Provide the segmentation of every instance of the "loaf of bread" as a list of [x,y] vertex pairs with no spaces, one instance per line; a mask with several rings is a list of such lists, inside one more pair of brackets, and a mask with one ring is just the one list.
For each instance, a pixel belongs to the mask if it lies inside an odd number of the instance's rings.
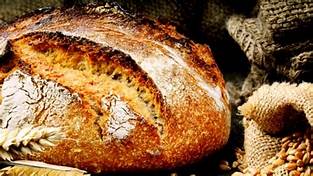
[[230,112],[225,84],[208,46],[197,44],[177,33],[173,27],[130,14],[112,5],[107,4],[102,6],[96,5],[66,9],[41,9],[19,19],[0,30],[0,83],[1,87],[0,106],[0,126],[2,131],[0,157],[10,160],[24,159],[75,167],[95,173],[111,171],[132,171],[178,167],[197,160],[220,149],[228,140],[230,129]]

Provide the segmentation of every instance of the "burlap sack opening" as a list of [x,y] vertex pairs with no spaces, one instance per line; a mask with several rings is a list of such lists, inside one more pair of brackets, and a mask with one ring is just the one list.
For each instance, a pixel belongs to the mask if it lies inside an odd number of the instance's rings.
[[[247,170],[259,170],[261,174],[264,173],[269,174],[268,167],[271,167],[271,174],[276,175],[289,175],[295,168],[288,169],[288,163],[298,162],[299,158],[295,160],[291,160],[287,159],[277,167],[275,161],[275,157],[280,156],[279,153],[283,150],[289,155],[295,155],[298,157],[304,157],[291,152],[291,149],[298,151],[300,143],[304,143],[304,138],[296,138],[294,132],[299,132],[311,136],[309,143],[306,140],[306,152],[312,152],[311,146],[313,133],[311,129],[313,124],[313,84],[309,83],[302,83],[298,85],[285,83],[275,83],[272,85],[264,85],[256,91],[253,94],[246,103],[239,107],[239,109],[244,116],[245,135],[244,139],[245,159]],[[295,145],[285,145],[286,137],[290,138],[294,137],[299,144]],[[293,172],[300,172],[298,167],[303,167],[303,171],[312,165],[304,161],[305,165],[296,167],[297,171]],[[274,156],[275,163],[272,161]],[[295,156],[290,156],[290,158],[295,157]]]

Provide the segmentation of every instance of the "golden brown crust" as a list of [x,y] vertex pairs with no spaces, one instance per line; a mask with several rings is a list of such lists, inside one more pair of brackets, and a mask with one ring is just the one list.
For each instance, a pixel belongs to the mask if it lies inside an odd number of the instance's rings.
[[[230,128],[230,114],[227,95],[222,76],[214,61],[209,48],[203,45],[195,44],[176,32],[173,27],[160,24],[144,19],[134,17],[109,6],[88,6],[84,8],[60,9],[46,11],[23,18],[5,28],[0,29],[0,46],[10,47],[1,54],[1,58],[0,77],[1,83],[15,70],[22,70],[27,75],[40,75],[37,79],[49,80],[58,84],[72,93],[77,93],[81,101],[69,103],[67,109],[56,121],[46,120],[36,121],[34,125],[62,126],[67,134],[67,139],[61,142],[57,146],[31,156],[15,156],[19,158],[33,159],[51,163],[72,166],[94,172],[165,168],[176,167],[196,160],[219,149],[227,142]],[[125,128],[127,133],[116,133],[120,129],[115,128],[119,111],[115,108],[123,107],[129,119],[120,125]]]

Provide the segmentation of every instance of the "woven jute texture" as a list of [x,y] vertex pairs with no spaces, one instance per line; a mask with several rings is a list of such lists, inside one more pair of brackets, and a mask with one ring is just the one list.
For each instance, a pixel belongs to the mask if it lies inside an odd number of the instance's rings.
[[[281,151],[283,146],[291,148],[303,148],[311,152],[312,148],[308,145],[313,141],[309,141],[303,144],[304,148],[298,144],[296,145],[286,145],[284,142],[284,138],[291,139],[290,135],[297,136],[292,133],[299,129],[303,130],[306,125],[311,126],[313,125],[313,84],[311,83],[292,84],[286,83],[275,83],[271,85],[263,85],[249,97],[248,101],[238,108],[240,112],[244,117],[245,136],[244,139],[245,159],[247,170],[252,169],[265,170],[271,163],[271,159],[275,156],[281,156],[277,153]],[[281,167],[272,168],[271,174],[275,175],[288,175],[288,167]],[[282,150],[288,154],[293,152],[287,150]],[[300,137],[297,142],[301,142]]]
[[288,0],[284,1],[274,0],[259,0],[256,7],[257,11],[254,15],[246,16],[238,15],[234,15],[229,18],[226,24],[228,32],[237,43],[245,54],[251,64],[251,70],[243,86],[241,95],[245,98],[250,95],[252,91],[257,89],[264,83],[271,83],[275,81],[281,81],[300,82],[302,81],[313,82],[313,59],[312,55],[313,49],[313,0]]
[[313,126],[313,84],[307,83],[296,84],[282,83],[275,83],[271,85],[263,85],[256,91],[253,94],[248,100],[247,102],[238,108],[244,116],[257,122],[261,129],[266,132],[271,134],[275,134],[289,127],[289,125],[295,125],[293,123],[299,114],[299,112],[303,112],[305,115],[310,125]]
[[313,59],[313,51],[305,51],[307,52],[303,52],[298,55],[293,57],[289,60],[288,64],[284,65],[281,66],[277,68],[280,71],[277,71],[287,76],[291,81],[300,80],[310,80],[310,77],[312,77]]
[[245,159],[246,164],[248,168],[260,169],[268,164],[268,160],[272,158],[278,152],[279,152],[281,144],[281,139],[278,137],[272,136],[262,131],[255,121],[251,120],[244,119],[245,134],[244,139]]
[[265,26],[266,25],[265,29],[267,30],[266,33],[269,37],[273,37],[274,40],[285,40],[285,37],[291,37],[296,40],[299,36],[304,36],[303,33],[305,33],[312,36],[311,32],[313,29],[313,0],[288,0],[284,1],[278,0],[260,0],[260,10],[259,17]]
[[[280,43],[264,38],[262,31],[263,32],[264,27],[258,18],[245,18],[241,16],[232,16],[227,23],[227,28],[229,32],[234,39],[240,45],[241,49],[245,52],[247,57],[252,64],[256,64],[268,70],[275,69],[279,66],[282,67],[282,65],[286,66],[290,66],[293,64],[290,62],[299,62],[295,60],[291,60],[289,59],[296,56],[304,52],[313,50],[313,40],[309,38],[303,41],[291,43]],[[289,67],[292,69],[297,70],[298,68]],[[282,74],[286,74],[283,71]],[[281,70],[276,70],[279,72]]]

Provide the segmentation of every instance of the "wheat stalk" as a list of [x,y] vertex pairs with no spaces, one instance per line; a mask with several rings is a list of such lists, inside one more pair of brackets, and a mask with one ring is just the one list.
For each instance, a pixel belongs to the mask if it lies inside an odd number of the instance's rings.
[[17,165],[16,166],[12,166],[6,167],[0,170],[0,176],[8,175],[12,176],[29,175],[39,175],[58,176],[91,176],[88,174],[84,174],[86,173],[75,170],[65,170],[67,171],[62,170],[58,170],[46,168],[33,167],[29,166]]
[[57,141],[58,141],[64,138],[64,134],[61,132],[60,128],[40,126],[35,127],[30,125],[22,128],[6,129],[0,128],[0,158],[11,161],[13,158],[12,154],[31,154],[34,152],[39,152],[43,151],[46,147],[50,147],[55,145]]

